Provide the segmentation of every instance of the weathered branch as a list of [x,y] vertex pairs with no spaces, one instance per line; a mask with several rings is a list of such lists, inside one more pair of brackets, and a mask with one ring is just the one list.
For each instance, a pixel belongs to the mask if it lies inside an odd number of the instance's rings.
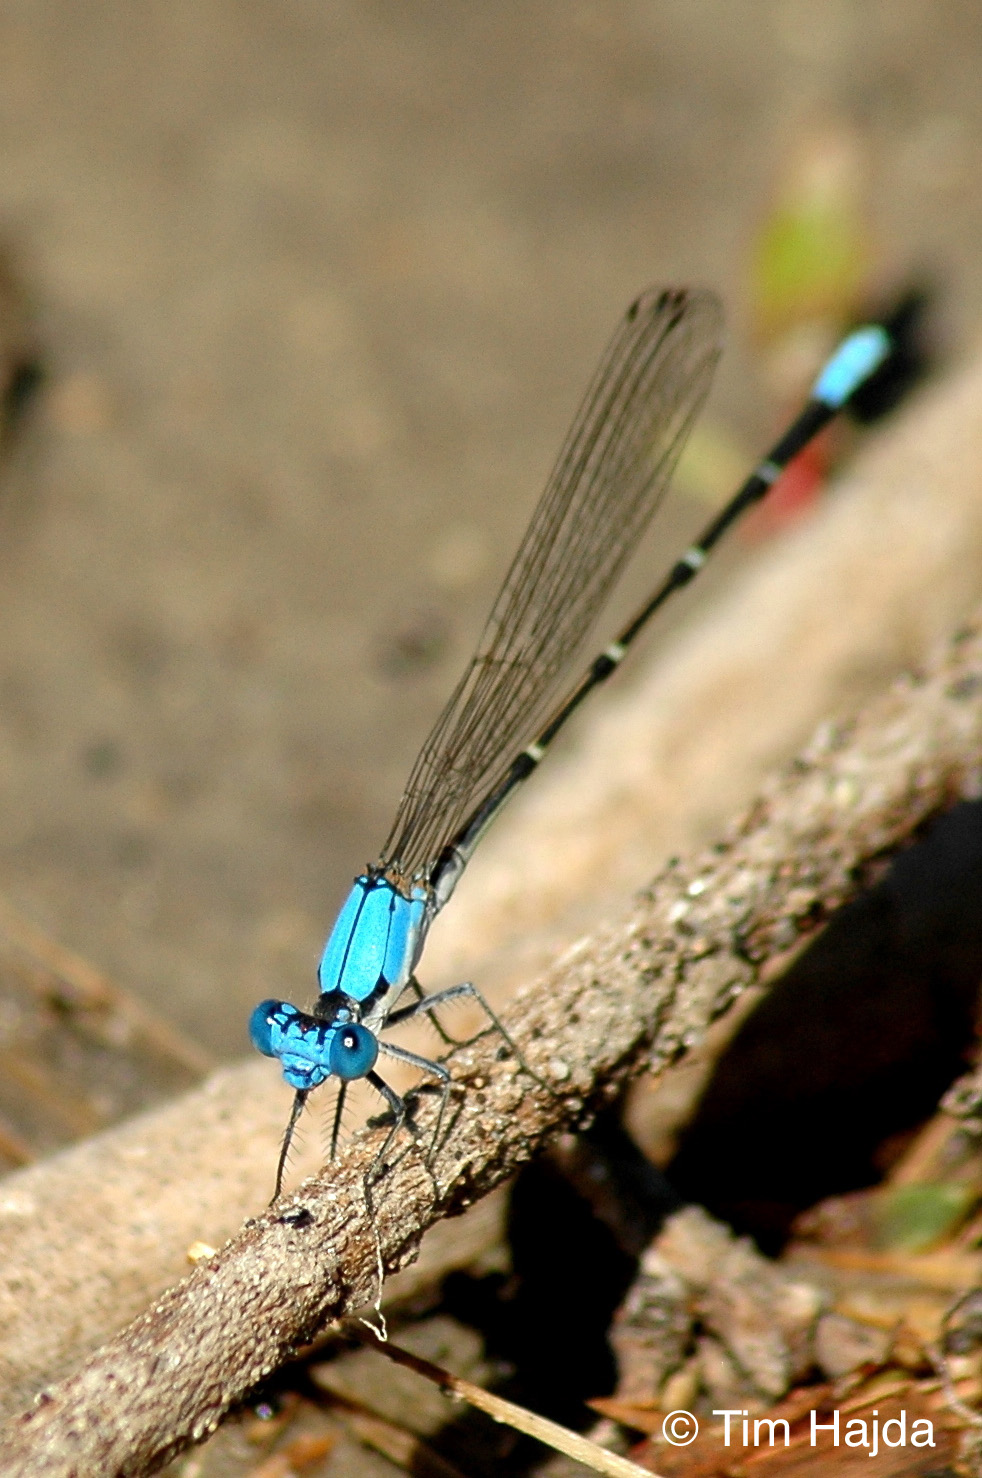
[[[666,1064],[697,1039],[774,954],[786,951],[860,888],[868,866],[906,841],[922,821],[960,798],[977,795],[982,761],[982,631],[979,622],[964,630],[921,677],[902,681],[850,728],[830,729],[715,850],[687,864],[670,867],[637,900],[629,915],[573,948],[538,984],[522,993],[510,1019],[528,1060],[553,1091],[530,1082],[490,1037],[449,1059],[455,1080],[466,1088],[431,1177],[414,1151],[406,1152],[375,1188],[375,1224],[366,1212],[362,1179],[379,1143],[379,1130],[362,1133],[339,1165],[253,1221],[206,1263],[0,1434],[0,1463],[6,1474],[146,1474],[206,1433],[263,1377],[327,1324],[375,1298],[379,1252],[388,1271],[412,1259],[423,1231],[439,1217],[455,1214],[510,1175],[557,1129],[579,1125],[634,1072]],[[433,1102],[419,1108],[422,1133],[432,1121]]]

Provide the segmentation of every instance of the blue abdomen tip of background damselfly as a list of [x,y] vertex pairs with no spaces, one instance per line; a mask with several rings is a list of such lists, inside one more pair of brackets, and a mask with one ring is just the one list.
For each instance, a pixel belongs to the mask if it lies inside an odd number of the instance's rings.
[[885,329],[877,325],[870,325],[859,329],[848,336],[825,364],[813,388],[813,397],[834,409],[840,409],[864,382],[880,367],[890,352],[891,340]]

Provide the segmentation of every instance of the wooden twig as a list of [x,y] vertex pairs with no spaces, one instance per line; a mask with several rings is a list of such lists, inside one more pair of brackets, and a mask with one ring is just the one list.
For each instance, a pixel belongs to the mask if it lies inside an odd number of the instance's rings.
[[327,1386],[328,1410],[363,1444],[379,1452],[399,1468],[420,1478],[464,1478],[460,1471],[414,1432],[381,1416],[364,1404]]
[[[982,763],[982,622],[966,627],[922,675],[901,682],[851,726],[826,729],[812,747],[715,849],[690,863],[671,866],[637,898],[629,915],[571,949],[542,980],[522,993],[508,1021],[527,1058],[549,1089],[527,1079],[490,1036],[448,1058],[460,1095],[450,1133],[430,1175],[414,1150],[405,1151],[373,1190],[374,1217],[365,1204],[364,1178],[383,1131],[365,1130],[339,1164],[244,1226],[235,1238],[60,1384],[42,1393],[33,1409],[0,1429],[0,1469],[6,1474],[145,1474],[204,1436],[272,1370],[332,1322],[376,1299],[379,1257],[388,1272],[412,1260],[424,1230],[438,1218],[458,1213],[524,1164],[552,1132],[579,1126],[634,1073],[667,1064],[696,1041],[773,954],[785,951],[861,888],[869,868],[908,840],[922,822],[960,798],[978,796]],[[435,1105],[423,1100],[418,1116],[424,1137]]]
[[443,1368],[387,1341],[383,1343],[372,1335],[365,1340],[393,1362],[411,1370],[438,1386],[444,1394],[463,1401],[484,1412],[495,1421],[508,1426],[571,1458],[607,1478],[658,1478],[648,1469],[644,1469],[618,1454],[608,1451],[589,1439],[555,1422],[454,1375]]

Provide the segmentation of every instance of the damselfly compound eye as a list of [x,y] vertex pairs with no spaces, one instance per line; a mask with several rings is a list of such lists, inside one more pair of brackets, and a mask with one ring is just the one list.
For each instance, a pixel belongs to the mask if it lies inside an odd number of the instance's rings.
[[249,1033],[252,1044],[262,1055],[275,1056],[276,1052],[273,1043],[273,1015],[280,1007],[282,1003],[269,998],[256,1006],[251,1014],[249,1024]]
[[374,1067],[379,1051],[378,1043],[372,1032],[360,1024],[349,1024],[338,1029],[331,1041],[329,1052],[329,1071],[345,1082],[365,1076]]

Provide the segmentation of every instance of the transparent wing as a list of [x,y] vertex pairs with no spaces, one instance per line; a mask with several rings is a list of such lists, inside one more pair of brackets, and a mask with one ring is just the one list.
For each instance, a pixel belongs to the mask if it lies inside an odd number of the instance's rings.
[[606,351],[495,602],[474,655],[417,758],[379,862],[409,878],[422,877],[480,800],[501,780],[511,761],[535,736],[562,677],[661,500],[690,427],[704,399],[720,348],[722,313],[716,298],[708,292],[675,289],[648,291],[631,306]]

